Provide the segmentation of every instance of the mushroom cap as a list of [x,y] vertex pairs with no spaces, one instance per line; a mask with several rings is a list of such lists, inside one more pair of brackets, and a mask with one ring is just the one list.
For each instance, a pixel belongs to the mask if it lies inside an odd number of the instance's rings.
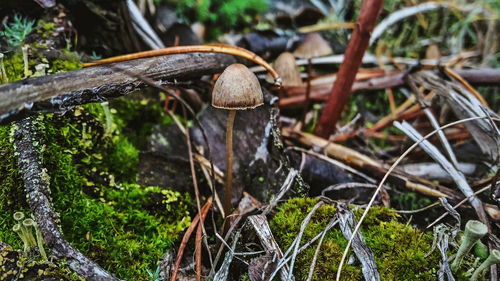
[[[288,52],[283,52],[285,53],[280,54],[273,64],[273,66],[276,71],[282,79],[282,86],[298,86],[302,85],[302,81],[299,69],[295,59],[294,55]],[[274,81],[273,77],[269,74],[266,78],[267,81]]]
[[304,39],[303,41],[293,53],[296,57],[309,59],[310,58],[324,56],[333,53],[332,49],[326,40],[324,40],[322,36],[318,33],[309,33]]
[[232,64],[226,68],[216,81],[212,94],[212,106],[223,109],[236,110],[252,109],[263,104],[263,94],[257,77],[245,66],[241,64]]

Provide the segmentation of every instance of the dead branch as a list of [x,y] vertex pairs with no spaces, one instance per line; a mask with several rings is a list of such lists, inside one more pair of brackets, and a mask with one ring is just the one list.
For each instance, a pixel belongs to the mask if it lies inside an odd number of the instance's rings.
[[[40,77],[27,79],[7,84],[0,85],[0,123],[4,123],[30,115],[35,112],[62,111],[77,105],[95,102],[101,102],[128,94],[145,87],[145,83],[135,76],[142,76],[154,80],[160,80],[162,84],[171,84],[177,79],[184,79],[219,72],[236,60],[230,55],[207,53],[190,53],[156,57],[116,63],[102,66],[97,66]],[[126,74],[118,70],[126,70]]]
[[96,264],[70,245],[63,237],[56,223],[58,219],[57,215],[51,204],[49,184],[45,170],[41,165],[41,157],[37,147],[32,143],[39,140],[37,134],[38,130],[34,116],[18,121],[14,135],[14,141],[19,168],[22,172],[29,205],[32,213],[39,227],[45,242],[51,250],[52,255],[60,259],[65,259],[71,269],[87,280],[99,281],[110,280],[114,281],[119,280]]
[[[405,73],[403,72],[398,72],[365,79],[357,79],[354,83],[351,90],[352,92],[382,90],[388,88],[400,87],[405,85],[404,77]],[[485,69],[468,69],[455,70],[453,71],[469,83],[475,85],[496,86],[500,86],[500,69],[483,68]],[[286,90],[292,95],[290,97],[282,98],[279,103],[280,108],[294,107],[301,106],[305,100],[305,87],[294,87]],[[313,81],[310,98],[314,101],[327,101],[331,87],[330,83],[315,83]],[[433,72],[428,70],[426,72]]]

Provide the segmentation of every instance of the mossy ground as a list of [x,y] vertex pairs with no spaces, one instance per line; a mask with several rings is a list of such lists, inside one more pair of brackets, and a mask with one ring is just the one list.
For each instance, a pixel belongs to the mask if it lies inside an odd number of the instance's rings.
[[[144,186],[136,184],[139,153],[144,146],[154,124],[171,122],[162,112],[158,100],[142,98],[138,99],[120,98],[108,104],[91,104],[75,108],[62,114],[45,114],[38,117],[40,139],[36,145],[40,150],[43,164],[50,178],[50,186],[53,206],[60,216],[60,225],[65,238],[74,246],[107,270],[126,280],[148,280],[146,269],[156,269],[156,263],[178,238],[180,232],[190,224],[189,210],[191,205],[189,195],[170,190]],[[26,201],[23,182],[18,169],[11,137],[12,125],[0,126],[0,203],[0,240],[18,249],[22,247],[20,238],[11,230],[15,222],[12,216],[17,210],[29,214],[29,207]],[[29,71],[35,73],[35,64],[47,63],[48,67],[43,75],[81,67],[78,56],[68,50],[56,50],[60,57],[56,59],[47,59],[42,56],[47,46],[39,43],[29,44]],[[5,67],[9,82],[25,78],[22,52],[17,48],[4,59]],[[52,25],[43,22],[34,28],[40,32],[36,35],[45,38],[45,32],[52,32]]]
[[[374,207],[369,213],[364,222],[361,231],[365,239],[367,246],[371,248],[374,254],[381,280],[436,280],[436,275],[439,265],[439,253],[434,251],[430,256],[425,255],[430,251],[433,239],[432,233],[425,233],[406,224],[398,223],[397,215],[386,208]],[[311,210],[318,199],[304,198],[297,198],[290,200],[278,207],[278,212],[271,221],[271,227],[282,249],[287,249],[296,237],[302,221]],[[342,254],[347,242],[338,228],[334,228],[326,234],[318,259],[315,271],[312,280],[331,280],[335,276]],[[311,239],[322,231],[334,215],[336,210],[334,206],[325,204],[316,211],[307,227],[302,240],[302,244]],[[316,244],[298,255],[295,267],[297,280],[306,280],[310,264],[313,258]],[[352,264],[347,264],[342,271],[342,280],[363,280],[360,263],[357,261]],[[355,215],[359,218],[362,210],[355,210]]]
[[[146,187],[135,184],[139,150],[118,130],[107,136],[99,117],[90,113],[96,105],[90,105],[88,110],[84,107],[68,112],[64,116],[49,114],[40,117],[42,137],[40,141],[44,167],[48,169],[54,206],[61,218],[61,226],[66,239],[85,254],[120,277],[131,280],[144,280],[147,269],[156,267],[155,263],[177,238],[178,234],[191,222],[188,215],[189,195],[169,190],[162,190],[157,187]],[[23,184],[17,170],[12,145],[9,140],[10,126],[2,126],[0,130],[0,156],[5,160],[0,165],[2,180],[0,195],[6,204],[2,204],[0,219],[0,240],[20,248],[20,241],[10,229],[14,224],[12,213],[21,210],[27,212],[28,208],[24,197]],[[112,113],[114,121],[120,119]]]

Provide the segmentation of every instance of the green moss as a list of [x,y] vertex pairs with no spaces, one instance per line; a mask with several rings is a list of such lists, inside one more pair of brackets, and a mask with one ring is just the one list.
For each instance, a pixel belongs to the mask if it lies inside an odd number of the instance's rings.
[[79,57],[76,53],[68,51],[69,50],[63,50],[62,53],[63,54],[61,57],[50,62],[50,71],[51,73],[55,73],[73,70],[80,69],[82,68],[82,64]]
[[151,268],[160,257],[176,240],[178,235],[190,222],[187,211],[190,202],[186,195],[153,187],[145,187],[135,184],[135,179],[138,157],[138,151],[118,129],[113,136],[105,136],[102,124],[97,117],[80,108],[76,116],[69,114],[63,117],[47,115],[44,119],[44,141],[47,145],[44,151],[44,166],[49,169],[55,209],[60,212],[62,228],[67,239],[85,254],[107,269],[115,273],[122,278],[132,280],[144,280],[146,268]]
[[[120,130],[127,124],[117,113],[113,114],[113,121],[122,124],[119,126],[113,123],[114,130],[111,135],[107,135],[100,116],[93,115],[84,107],[79,107],[75,110],[67,112],[64,116],[49,114],[39,117],[37,122],[41,133],[40,146],[43,163],[49,174],[54,208],[58,211],[61,220],[60,224],[66,239],[74,246],[106,269],[127,280],[147,280],[146,269],[155,267],[155,263],[173,244],[178,238],[178,234],[191,223],[187,212],[190,205],[189,195],[153,187],[146,187],[135,184],[139,151]],[[14,224],[12,214],[16,211],[22,210],[29,213],[24,197],[23,184],[17,170],[13,149],[9,136],[11,128],[3,125],[0,129],[0,156],[7,160],[0,163],[0,173],[2,177],[2,184],[0,188],[0,197],[5,204],[0,204],[0,239],[16,247],[21,247],[19,239],[11,229]]]
[[11,230],[15,223],[15,221],[12,216],[16,210],[26,212],[29,208],[26,202],[23,190],[23,182],[22,177],[17,168],[17,163],[15,158],[13,157],[14,151],[10,136],[11,130],[11,126],[0,126],[0,160],[0,184],[0,213],[0,241],[2,241],[13,246],[21,248],[22,244],[17,234]]
[[[435,280],[439,262],[439,256],[436,251],[428,257],[424,256],[430,251],[433,238],[431,234],[422,232],[410,226],[397,222],[398,215],[386,208],[374,207],[368,214],[362,227],[361,232],[365,238],[366,245],[371,248],[374,254],[381,280]],[[270,223],[279,244],[285,249],[289,247],[295,238],[300,228],[301,223],[317,201],[317,199],[303,198],[296,198],[288,201],[279,207],[277,213]],[[340,230],[334,228],[327,233],[319,255],[313,280],[330,280],[336,273],[344,249],[347,243]],[[322,231],[335,213],[335,207],[328,205],[323,205],[317,210],[307,228],[302,239],[303,243],[311,239]],[[296,274],[297,280],[306,280],[310,263],[313,257],[316,244],[297,256]],[[342,272],[342,280],[363,280],[359,262],[346,265]],[[355,210],[355,215],[359,218],[363,210]]]

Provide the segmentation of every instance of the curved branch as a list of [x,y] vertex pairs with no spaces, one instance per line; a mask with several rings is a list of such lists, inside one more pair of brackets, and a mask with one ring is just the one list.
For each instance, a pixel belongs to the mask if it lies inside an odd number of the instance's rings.
[[94,281],[117,281],[121,280],[109,273],[96,264],[70,245],[63,237],[56,223],[58,218],[51,204],[49,184],[42,166],[38,149],[33,142],[38,140],[36,122],[32,116],[17,123],[17,127],[14,134],[14,143],[19,167],[22,173],[26,192],[31,211],[39,227],[45,242],[51,250],[52,255],[60,259],[66,259],[69,267],[79,275],[87,280]]

